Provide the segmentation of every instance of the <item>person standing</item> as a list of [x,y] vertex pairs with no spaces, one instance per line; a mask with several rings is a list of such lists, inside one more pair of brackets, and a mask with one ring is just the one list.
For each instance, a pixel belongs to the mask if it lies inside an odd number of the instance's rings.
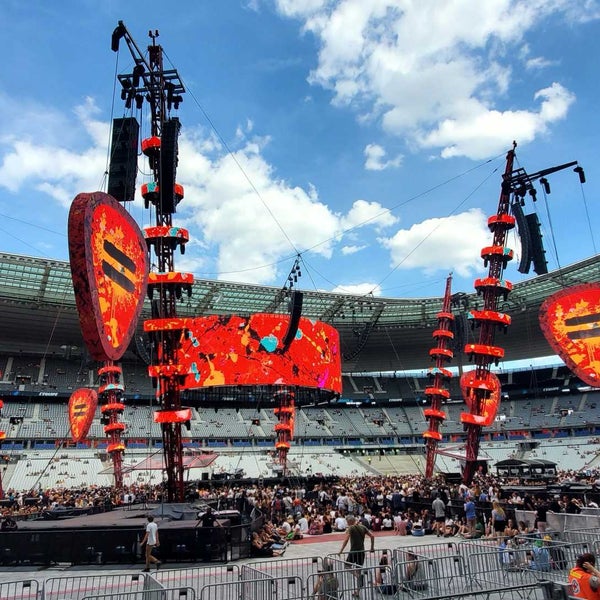
[[502,537],[506,526],[506,515],[504,510],[498,501],[494,501],[492,504],[492,514],[491,512],[492,530],[491,535],[495,538],[499,536]]
[[204,562],[210,562],[212,557],[213,543],[216,547],[215,533],[213,529],[216,523],[218,524],[217,517],[212,511],[212,507],[208,506],[203,514],[199,515],[199,523],[204,531],[202,531],[201,536],[203,544],[203,558]]
[[151,563],[156,564],[157,569],[160,567],[161,563],[152,553],[154,548],[160,546],[159,542],[158,525],[154,522],[154,518],[152,515],[148,515],[147,520],[148,522],[145,531],[145,535],[141,543],[142,545],[146,544],[145,553],[145,565],[144,572],[149,572]]
[[437,537],[443,536],[444,534],[445,515],[446,511],[446,506],[439,493],[438,493],[436,497],[432,503],[432,509],[434,513],[434,530],[436,531]]
[[595,566],[595,556],[591,553],[585,553],[577,557],[575,567],[571,569],[568,579],[570,589],[569,596],[591,600],[600,599],[600,572]]
[[348,515],[347,519],[348,528],[341,548],[339,554],[343,553],[346,546],[350,541],[350,550],[347,557],[346,562],[349,566],[355,570],[355,576],[357,580],[357,585],[355,590],[352,595],[355,598],[359,597],[359,589],[361,586],[361,569],[364,564],[365,558],[365,548],[364,544],[365,536],[371,537],[371,546],[370,551],[374,553],[374,547],[375,539],[372,533],[364,526],[357,523],[355,515]]
[[464,508],[466,521],[468,529],[468,534],[470,538],[474,537],[476,520],[476,506],[471,495],[467,495],[465,498]]
[[536,525],[538,532],[542,534],[546,532],[547,524],[547,515],[549,508],[547,502],[542,498],[544,497],[538,496],[536,504]]

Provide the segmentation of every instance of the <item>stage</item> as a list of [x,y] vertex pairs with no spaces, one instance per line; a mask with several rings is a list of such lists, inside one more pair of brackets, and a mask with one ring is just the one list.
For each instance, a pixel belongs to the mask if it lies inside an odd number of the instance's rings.
[[46,519],[18,521],[18,531],[2,531],[0,535],[0,563],[4,565],[19,564],[36,564],[49,565],[54,563],[81,564],[130,563],[143,562],[143,549],[140,544],[143,538],[148,515],[152,513],[159,528],[159,556],[163,561],[224,562],[249,556],[250,523],[243,523],[239,511],[223,511],[215,513],[218,517],[215,528],[203,528],[197,518],[200,509],[192,505],[172,504],[159,504],[144,508],[137,505],[89,515],[65,516],[65,511],[46,511]]

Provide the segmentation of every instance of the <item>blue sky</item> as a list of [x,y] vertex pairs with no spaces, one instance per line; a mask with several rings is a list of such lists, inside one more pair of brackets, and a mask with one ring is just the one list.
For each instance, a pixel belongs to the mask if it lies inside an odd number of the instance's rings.
[[[187,192],[173,221],[190,229],[191,239],[185,257],[177,256],[176,267],[201,277],[282,286],[298,252],[302,259],[301,288],[416,297],[442,295],[447,272],[454,272],[453,291],[472,291],[473,279],[486,274],[478,253],[492,241],[485,222],[496,210],[505,152],[516,139],[518,165],[531,172],[576,159],[585,169],[588,181],[583,187],[571,170],[550,177],[552,193],[546,200],[540,188],[536,205],[528,201],[525,212],[539,212],[550,269],[595,254],[593,234],[598,228],[598,72],[600,3],[595,0],[445,0],[343,0],[242,0],[161,2],[69,0],[57,2],[2,0],[4,61],[0,74],[0,251],[66,260],[68,207],[76,193],[102,189],[112,117],[123,116],[123,104],[117,93],[112,111],[115,72],[128,72],[132,65],[124,44],[118,57],[110,50],[110,36],[119,19],[123,20],[140,48],[147,48],[149,29],[158,29],[167,58],[178,70],[188,90],[176,115],[183,121],[178,178]],[[138,201],[130,208],[141,226],[151,224],[151,216]],[[513,282],[522,279],[514,260],[504,275]],[[520,253],[519,239],[511,234],[508,245]],[[148,125],[146,112],[138,116],[147,135]],[[138,187],[149,179],[140,173]]]

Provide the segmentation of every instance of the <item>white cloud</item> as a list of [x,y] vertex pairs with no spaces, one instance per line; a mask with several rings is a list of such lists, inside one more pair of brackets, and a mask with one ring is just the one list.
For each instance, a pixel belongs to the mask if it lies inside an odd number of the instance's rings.
[[533,58],[528,58],[525,62],[526,69],[531,70],[540,70],[557,64],[556,61],[551,61],[542,57],[531,57]]
[[[493,2],[481,2],[477,0],[422,0],[415,4],[400,0],[312,0],[278,0],[277,5],[282,15],[300,20],[305,31],[311,32],[320,44],[317,67],[310,74],[309,81],[331,90],[335,104],[352,106],[363,121],[368,113],[379,119],[385,130],[403,138],[412,146],[439,149],[441,156],[465,155],[473,158],[494,155],[506,148],[514,137],[521,142],[529,141],[544,133],[550,124],[565,116],[570,103],[564,99],[571,94],[563,86],[561,95],[548,98],[547,110],[525,104],[519,107],[513,105],[515,95],[509,93],[514,85],[513,68],[546,66],[543,60],[530,58],[530,49],[524,42],[528,34],[547,18],[558,17],[570,25],[599,18],[598,2],[588,0],[575,8],[571,0],[497,0]],[[531,98],[545,92],[530,89]],[[378,164],[376,156],[370,164],[376,169]],[[492,125],[490,129],[478,125]]]
[[[177,180],[185,187],[185,196],[176,213],[177,224],[190,230],[189,252],[178,258],[178,267],[204,276],[254,283],[274,283],[288,271],[290,257],[309,248],[312,253],[329,259],[347,231],[352,229],[354,239],[358,228],[371,227],[377,230],[395,223],[397,219],[379,203],[356,199],[345,213],[333,212],[319,197],[318,192],[310,183],[305,187],[295,186],[279,178],[262,153],[270,138],[252,135],[253,123],[249,120],[235,132],[233,153],[229,154],[216,137],[203,131],[186,129],[179,139],[180,154]],[[77,123],[71,123],[71,130],[78,130],[78,150],[64,144],[59,134],[44,144],[34,143],[34,135],[4,136],[5,151],[0,160],[0,185],[14,193],[38,193],[38,197],[49,196],[66,209],[78,192],[100,190],[106,165],[106,149],[109,138],[109,125],[97,119],[97,109],[92,101],[88,100],[75,110]],[[150,179],[138,177],[138,187]],[[144,162],[142,171],[148,171]]]
[[491,240],[486,217],[480,209],[472,209],[463,213],[443,218],[433,218],[415,224],[408,229],[400,230],[390,238],[381,238],[380,243],[390,251],[391,266],[403,269],[422,269],[429,275],[439,270],[452,271],[463,278],[483,269],[483,263],[480,257],[481,248],[490,244]]
[[349,212],[341,220],[342,226],[345,231],[357,228],[367,224],[374,226],[378,229],[396,224],[398,220],[388,209],[385,209],[379,202],[370,202],[360,199],[354,202]]
[[438,127],[420,138],[420,145],[426,148],[443,147],[442,156],[447,157],[467,155],[473,158],[480,159],[488,157],[491,149],[498,153],[509,146],[511,140],[518,140],[521,145],[531,141],[538,135],[545,132],[549,124],[564,117],[569,107],[575,100],[575,96],[559,84],[554,83],[549,87],[536,93],[535,98],[542,100],[539,111],[501,111],[487,110],[481,106],[473,105],[469,116],[461,119],[447,119],[440,123]]
[[[67,149],[57,143],[65,141],[58,128],[52,125],[52,121],[62,123],[66,121],[64,116],[49,111],[45,120],[50,130],[57,134],[53,139],[41,143],[37,136],[25,133],[26,118],[14,131],[19,132],[6,136],[3,141],[9,150],[4,153],[0,167],[0,184],[13,193],[17,193],[26,182],[34,181],[35,188],[51,196],[64,207],[68,207],[76,194],[82,191],[96,191],[101,184],[106,165],[106,147],[108,138],[109,126],[93,118],[97,112],[97,108],[91,99],[87,99],[84,105],[78,106],[74,111],[80,124],[82,136],[86,138],[88,147],[81,151]],[[36,131],[41,113],[34,109],[29,131]]]
[[352,255],[358,252],[359,252],[367,247],[366,245],[351,245],[347,246],[343,246],[341,249],[341,253],[344,255]]
[[402,157],[401,155],[389,160],[384,160],[386,153],[385,149],[379,145],[375,144],[368,144],[363,151],[366,158],[365,167],[368,170],[380,171],[392,167],[398,167],[402,161]]

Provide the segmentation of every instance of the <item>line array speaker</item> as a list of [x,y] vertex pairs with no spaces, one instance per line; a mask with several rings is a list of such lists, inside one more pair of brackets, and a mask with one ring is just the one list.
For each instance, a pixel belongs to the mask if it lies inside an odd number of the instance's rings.
[[176,212],[176,203],[174,189],[176,178],[176,172],[178,161],[178,139],[180,128],[180,122],[178,118],[172,118],[164,122],[161,137],[160,174],[160,193],[161,209],[163,214],[171,214]]
[[114,119],[113,123],[108,182],[108,194],[120,202],[133,201],[135,194],[135,186],[137,171],[137,160],[139,125],[136,119],[132,117]]

